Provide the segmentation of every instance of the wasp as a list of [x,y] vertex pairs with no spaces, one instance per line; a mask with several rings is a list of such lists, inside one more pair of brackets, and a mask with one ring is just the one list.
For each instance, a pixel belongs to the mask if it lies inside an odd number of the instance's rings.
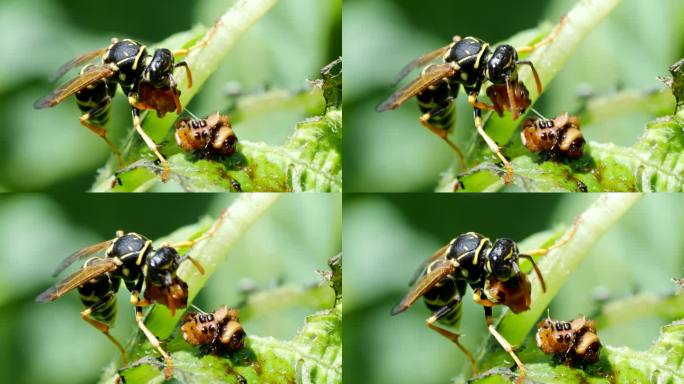
[[[138,233],[117,231],[116,237],[78,250],[60,263],[53,273],[55,277],[77,260],[88,258],[80,269],[40,294],[35,300],[40,303],[50,302],[58,299],[73,289],[77,289],[82,302],[87,308],[81,312],[81,318],[104,334],[116,347],[121,354],[123,367],[127,365],[126,353],[120,342],[108,333],[114,324],[116,312],[116,295],[122,280],[131,294],[131,302],[134,306],[137,325],[163,357],[166,363],[166,376],[170,378],[173,365],[170,356],[162,347],[156,336],[146,327],[142,308],[157,302],[168,307],[173,315],[176,309],[187,307],[188,285],[177,276],[177,270],[184,261],[190,261],[200,273],[205,273],[201,264],[189,255],[180,256],[178,249],[189,248],[213,235],[216,229],[224,217],[223,213],[211,229],[196,239],[172,244],[164,243],[158,248],[154,248],[150,239]],[[139,297],[144,288],[143,298]]]
[[217,112],[203,119],[193,118],[184,118],[179,120],[176,125],[175,139],[178,145],[183,151],[193,151],[205,158],[212,158],[218,156],[230,156],[235,153],[238,139],[232,128],[230,116],[221,115]]
[[190,344],[194,346],[200,346],[204,353],[211,353],[219,355],[230,353],[243,348],[244,344],[244,339],[246,335],[239,320],[239,310],[235,309],[228,309],[225,305],[211,313],[197,312],[189,312],[185,314],[182,321],[181,330],[184,339]]
[[542,321],[538,325],[538,330],[536,336],[537,346],[546,354],[552,354],[557,362],[563,363],[573,367],[584,366],[597,362],[599,358],[601,345],[600,341],[596,332],[595,320],[587,320],[583,315],[569,322],[555,320],[548,318]]
[[[462,151],[447,137],[455,124],[455,107],[454,102],[462,85],[474,112],[474,121],[478,133],[502,162],[507,170],[505,181],[510,183],[513,174],[512,167],[507,159],[503,156],[497,143],[485,132],[482,117],[482,110],[498,110],[495,106],[486,104],[478,99],[482,85],[487,81],[497,87],[505,87],[511,111],[520,109],[514,103],[516,99],[514,92],[521,92],[525,85],[518,82],[518,68],[522,65],[530,66],[535,80],[538,94],[542,92],[542,85],[533,63],[528,60],[518,60],[518,54],[528,53],[543,45],[547,44],[555,38],[561,26],[555,32],[534,45],[517,48],[507,44],[501,44],[492,51],[489,43],[472,36],[464,37],[454,36],[450,44],[428,53],[412,61],[401,70],[395,80],[396,84],[417,67],[424,66],[419,77],[393,94],[377,106],[376,111],[381,112],[396,109],[410,99],[416,97],[422,114],[419,120],[422,125],[447,143],[458,156],[463,166],[465,162]],[[441,58],[442,63],[430,63]]]
[[133,126],[149,148],[163,165],[162,181],[168,181],[169,168],[168,163],[154,142],[142,129],[140,114],[143,109],[155,110],[159,116],[174,111],[179,115],[182,110],[178,85],[174,77],[174,69],[184,67],[188,81],[188,87],[192,87],[192,79],[191,70],[185,61],[175,62],[175,56],[187,55],[191,50],[207,44],[210,37],[216,30],[216,25],[204,39],[192,47],[173,52],[166,48],[157,48],[151,55],[145,45],[130,39],[121,40],[114,38],[109,46],[86,53],[68,62],[58,69],[49,81],[53,82],[65,75],[71,69],[100,57],[100,64],[88,64],[82,67],[79,74],[34,103],[34,108],[39,109],[56,106],[70,96],[75,95],[78,106],[83,113],[80,118],[80,123],[103,139],[115,155],[121,168],[124,164],[119,148],[107,138],[107,130],[103,127],[109,119],[111,102],[119,86],[127,97],[132,110]]
[[550,247],[537,249],[524,253],[519,252],[517,244],[512,239],[502,238],[493,241],[481,234],[470,232],[459,235],[437,251],[420,265],[411,283],[412,287],[399,303],[392,309],[391,314],[395,315],[405,311],[422,297],[432,314],[426,321],[426,326],[450,340],[464,353],[470,364],[474,376],[478,371],[474,356],[459,341],[460,335],[436,325],[437,322],[449,326],[457,326],[462,316],[462,300],[469,285],[473,290],[473,300],[483,306],[488,330],[514,360],[520,371],[519,382],[524,379],[525,369],[512,347],[493,325],[493,307],[500,304],[508,306],[515,314],[529,309],[531,287],[526,275],[519,269],[519,259],[526,259],[530,261],[544,292],[546,287],[541,271],[537,267],[532,257],[543,255],[567,242],[574,234],[574,225],[569,234]]
[[580,122],[578,117],[565,113],[553,119],[539,118],[529,118],[525,119],[522,125],[521,138],[523,145],[532,152],[539,152],[543,158],[555,161],[560,161],[565,158],[574,159],[581,157],[583,154],[583,148],[585,141],[580,130]]

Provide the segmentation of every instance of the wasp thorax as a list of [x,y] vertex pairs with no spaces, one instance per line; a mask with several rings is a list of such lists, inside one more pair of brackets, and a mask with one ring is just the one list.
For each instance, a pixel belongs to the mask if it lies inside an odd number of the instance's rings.
[[113,43],[103,57],[104,64],[115,64],[118,69],[118,76],[114,79],[122,84],[127,85],[132,84],[138,77],[148,56],[146,49],[144,46],[130,39],[126,39]]
[[509,81],[515,81],[517,77],[515,71],[517,64],[517,51],[511,45],[502,44],[497,47],[489,58],[487,65],[487,73],[490,81],[495,84],[503,84]]

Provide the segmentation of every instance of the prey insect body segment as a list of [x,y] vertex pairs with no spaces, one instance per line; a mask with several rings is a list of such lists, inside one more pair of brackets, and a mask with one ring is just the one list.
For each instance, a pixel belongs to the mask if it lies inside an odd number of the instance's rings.
[[223,306],[212,313],[194,312],[189,312],[185,314],[182,321],[181,330],[184,339],[190,344],[194,346],[199,346],[204,353],[210,353],[219,355],[232,353],[240,349],[244,346],[244,341],[246,334],[240,323],[239,316],[239,310]]
[[600,356],[601,344],[597,334],[595,321],[591,320],[587,320],[583,315],[571,321],[561,321],[548,318],[539,323],[536,338],[537,345],[544,353],[553,355],[557,362],[576,367],[580,367],[597,362]]
[[[415,96],[422,114],[419,120],[422,125],[447,143],[457,153],[463,167],[465,163],[462,151],[447,138],[455,123],[455,107],[454,102],[462,86],[473,109],[475,125],[478,133],[502,162],[507,170],[505,181],[511,181],[513,172],[510,164],[501,152],[498,145],[484,130],[482,110],[495,110],[501,114],[504,108],[510,110],[516,119],[530,103],[527,91],[523,83],[518,80],[518,67],[525,64],[531,68],[539,95],[542,90],[541,82],[532,61],[518,59],[518,54],[531,51],[555,38],[555,34],[534,45],[518,48],[506,44],[502,44],[492,49],[489,43],[472,36],[466,37],[454,36],[452,43],[417,58],[403,68],[397,77],[397,82],[404,78],[415,68],[424,66],[420,76],[393,94],[377,106],[377,111],[381,112],[395,109]],[[488,105],[478,99],[481,88],[486,81],[493,83],[492,94],[498,93],[498,99],[493,101],[496,105]],[[429,63],[441,59],[442,63]],[[504,107],[503,102],[509,104]]]
[[214,158],[220,156],[230,156],[235,153],[238,139],[232,128],[230,116],[221,115],[217,112],[205,118],[201,119],[182,118],[178,121],[176,125],[175,139],[180,148],[187,152],[193,151],[203,158]]
[[[186,260],[191,262],[200,273],[204,273],[203,267],[189,255],[181,256],[177,249],[188,248],[205,239],[212,236],[217,226],[223,219],[223,214],[213,227],[203,235],[193,240],[173,244],[163,243],[158,248],[152,247],[152,241],[139,233],[118,231],[115,238],[92,245],[79,250],[64,260],[55,270],[52,275],[56,276],[76,261],[86,259],[82,267],[72,274],[39,295],[35,301],[42,303],[56,300],[72,290],[77,289],[82,302],[87,308],[81,312],[81,318],[100,331],[114,344],[121,354],[123,366],[127,364],[126,354],[122,346],[109,332],[114,323],[116,312],[116,294],[122,281],[131,294],[131,302],[134,306],[137,325],[165,360],[167,378],[171,376],[171,372],[173,365],[170,357],[162,347],[159,341],[145,325],[142,307],[157,303],[168,307],[173,314],[175,310],[187,307],[188,286],[177,274],[178,267]],[[142,292],[145,298],[140,298]]]
[[543,159],[549,159],[555,161],[561,161],[564,159],[577,159],[583,155],[583,148],[585,141],[580,129],[580,120],[575,116],[565,113],[553,119],[537,118],[529,118],[525,119],[522,125],[521,138],[523,145],[532,152],[539,153]]
[[439,323],[449,326],[456,326],[461,318],[462,308],[462,300],[469,285],[473,290],[473,300],[484,308],[487,325],[490,332],[515,361],[520,370],[519,383],[525,376],[524,366],[515,353],[512,346],[501,336],[493,325],[492,307],[498,305],[506,305],[516,314],[529,309],[531,298],[531,286],[526,274],[520,270],[519,261],[522,258],[530,261],[544,291],[545,283],[541,273],[532,259],[532,255],[544,255],[550,250],[563,245],[569,238],[561,240],[551,247],[534,250],[521,254],[516,243],[510,239],[500,238],[493,242],[488,238],[476,232],[469,232],[460,235],[438,250],[419,267],[412,282],[413,286],[400,302],[392,309],[393,316],[406,310],[422,297],[432,314],[425,322],[428,327],[452,341],[466,356],[470,362],[473,374],[478,373],[474,356],[460,343],[460,335],[434,324]]

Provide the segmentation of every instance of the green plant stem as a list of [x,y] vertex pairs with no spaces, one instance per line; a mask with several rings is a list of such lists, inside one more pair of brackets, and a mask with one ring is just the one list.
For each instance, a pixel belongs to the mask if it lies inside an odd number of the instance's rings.
[[649,91],[627,90],[608,95],[590,98],[580,115],[580,119],[583,125],[590,125],[614,117],[623,115],[625,111],[638,112],[644,112],[654,116],[660,116],[669,114],[675,109],[675,100],[670,89],[664,88],[657,91]]
[[[642,194],[602,194],[576,220],[576,231],[573,237],[562,247],[555,249],[539,260],[538,265],[547,283],[547,290],[543,294],[535,276],[530,276],[532,287],[532,303],[529,310],[517,315],[505,310],[497,322],[497,329],[512,345],[521,345],[526,337],[546,308],[568,278],[579,266],[594,245],[640,198]],[[489,352],[502,352],[501,348],[495,340],[490,336],[485,341],[477,355],[482,369],[490,368],[498,363],[498,359],[493,359],[489,356]],[[495,353],[498,357],[502,357],[501,353]]]
[[678,294],[657,295],[652,293],[642,293],[636,295],[611,301],[604,304],[597,315],[592,317],[596,322],[598,329],[606,328],[616,324],[628,322],[643,317],[656,315],[668,321],[684,317],[684,295]]
[[240,317],[242,321],[246,321],[252,318],[259,318],[270,313],[282,311],[288,308],[295,307],[305,307],[314,309],[329,308],[333,306],[335,300],[334,293],[330,288],[329,284],[325,283],[305,287],[298,285],[288,285],[269,290],[252,293],[249,294],[245,303],[240,306]]

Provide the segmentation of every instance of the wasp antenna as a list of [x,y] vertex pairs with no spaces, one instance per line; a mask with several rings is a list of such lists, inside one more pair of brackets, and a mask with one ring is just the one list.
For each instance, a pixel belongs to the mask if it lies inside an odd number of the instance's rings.
[[528,65],[530,68],[534,77],[536,83],[537,91],[538,95],[541,95],[542,89],[542,85],[538,74],[532,62],[528,60],[517,61],[518,66],[519,65]]
[[185,112],[186,112],[195,120],[200,120],[200,118],[199,118],[189,110],[186,108],[185,107]]
[[547,120],[545,116],[542,115],[542,114],[532,107],[530,107],[530,110],[534,113],[539,117],[542,119]]
[[191,307],[200,312],[204,314],[208,313],[204,311],[200,308],[193,304],[190,304]]
[[521,254],[523,255],[519,255],[520,258],[524,258],[529,260],[530,261],[537,276],[539,278],[543,293],[544,292],[546,292],[546,286],[545,281],[542,275],[540,270],[538,268],[532,257],[529,255]]

